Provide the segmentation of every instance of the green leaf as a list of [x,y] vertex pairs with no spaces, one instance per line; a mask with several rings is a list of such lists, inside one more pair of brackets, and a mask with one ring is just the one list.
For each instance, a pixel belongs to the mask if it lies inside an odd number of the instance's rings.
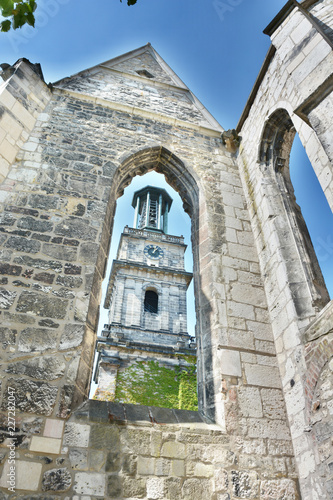
[[11,26],[11,22],[10,20],[6,20],[2,22],[1,23],[1,29],[0,31],[3,32],[8,32]]
[[36,10],[37,6],[37,4],[35,0],[31,0],[29,1],[30,11],[33,12]]
[[4,24],[0,23],[1,31],[9,31],[10,28],[16,29],[21,27],[26,24],[33,26],[35,25],[35,19],[33,13],[36,9],[37,5],[36,0],[22,0],[18,1],[8,0],[0,0],[0,14],[4,17],[12,17],[12,21],[9,21]]
[[5,0],[3,1],[3,5],[1,8],[1,13],[3,17],[8,17],[13,15],[14,6],[14,2],[11,0]]
[[0,9],[3,10],[13,10],[14,6],[14,1],[10,0],[0,0]]
[[35,23],[35,19],[34,15],[31,12],[26,15],[26,20],[27,24],[28,24],[33,27],[34,27]]

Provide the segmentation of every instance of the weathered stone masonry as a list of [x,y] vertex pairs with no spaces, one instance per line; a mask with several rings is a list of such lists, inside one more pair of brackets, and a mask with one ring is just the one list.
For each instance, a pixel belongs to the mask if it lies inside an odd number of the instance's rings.
[[[324,420],[312,415],[314,394],[318,394],[322,373],[326,373],[326,384],[330,385],[329,362],[332,354],[331,339],[332,326],[330,319],[332,303],[323,308],[329,300],[313,248],[304,229],[304,222],[295,202],[289,174],[289,154],[296,130],[306,150],[329,203],[332,208],[332,134],[331,130],[332,102],[332,6],[325,2],[304,2],[305,9],[288,2],[283,16],[273,21],[265,31],[271,36],[273,45],[267,56],[262,72],[250,98],[237,129],[243,138],[238,160],[259,256],[269,309],[297,464],[301,480],[303,497],[311,499],[333,495],[328,464],[333,456],[327,440],[331,432],[330,424],[324,424],[325,418],[332,415],[326,407]],[[321,478],[328,477],[327,491]],[[316,336],[311,332],[316,324]],[[323,441],[327,449],[323,454]]]
[[[332,332],[330,303],[317,315],[325,300],[325,288],[314,283],[311,262],[304,263],[290,232],[280,180],[273,160],[282,158],[287,166],[288,145],[278,149],[275,137],[290,140],[292,132],[283,112],[263,134],[273,112],[284,109],[307,144],[310,159],[316,160],[328,199],[331,188],[328,180],[331,167],[326,116],[329,112],[328,71],[332,54],[307,24],[297,6],[290,2],[273,24],[271,36],[277,53],[269,59],[237,129],[241,137],[239,153],[229,152],[230,135],[222,142],[222,129],[150,45],[54,84],[51,90],[44,84],[35,66],[20,60],[0,88],[1,109],[0,142],[4,180],[0,187],[1,214],[1,284],[0,288],[2,360],[1,371],[2,444],[0,450],[3,469],[0,482],[4,498],[93,498],[200,499],[225,500],[241,498],[263,499],[330,498],[331,414],[332,355],[328,342]],[[86,401],[91,376],[102,281],[104,277],[116,200],[134,176],[153,169],[162,173],[179,193],[191,218],[197,321],[199,414]],[[8,426],[8,397],[14,391],[16,402],[16,494],[8,490],[7,477],[11,439]],[[330,24],[328,2],[303,3],[322,22]],[[306,73],[306,61],[312,50],[320,50],[315,66]],[[301,112],[312,106],[307,123],[293,111],[307,101]],[[317,100],[311,70],[321,75],[316,83],[325,98]],[[18,131],[6,125],[10,116]],[[272,146],[260,146],[263,135]],[[301,81],[293,85],[299,68]],[[287,60],[288,49],[295,52]]]

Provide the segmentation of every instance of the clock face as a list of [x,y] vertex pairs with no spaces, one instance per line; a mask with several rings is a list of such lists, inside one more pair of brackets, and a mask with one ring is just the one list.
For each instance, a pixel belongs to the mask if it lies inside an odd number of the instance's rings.
[[159,246],[151,244],[152,245],[147,245],[144,250],[144,254],[151,259],[159,259],[163,257],[163,251]]

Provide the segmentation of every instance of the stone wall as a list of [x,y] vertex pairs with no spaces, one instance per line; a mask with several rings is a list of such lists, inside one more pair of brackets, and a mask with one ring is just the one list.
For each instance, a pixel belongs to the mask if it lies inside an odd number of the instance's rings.
[[[297,484],[293,470],[291,446],[283,446],[283,436],[272,428],[273,440],[268,440],[264,434],[254,440],[247,436],[233,440],[224,433],[219,426],[205,423],[196,412],[89,401],[76,411],[65,424],[63,420],[48,418],[44,421],[36,416],[30,424],[29,435],[25,437],[16,465],[19,476],[16,487],[21,490],[30,490],[29,494],[22,493],[19,498],[27,500],[112,499],[169,499],[200,500],[204,498],[218,500],[244,498],[265,500],[285,498],[289,500],[298,500]],[[2,475],[0,485],[5,489],[7,477]],[[281,479],[287,469],[291,472],[291,478]],[[6,461],[5,473],[9,466]]]
[[[333,52],[331,42],[321,31],[322,22],[331,24],[331,2],[303,2],[311,5],[312,18],[303,7],[288,4],[289,8],[280,14],[265,31],[271,38],[273,43],[239,124],[238,131],[242,138],[238,160],[263,276],[279,366],[300,480],[303,499],[331,498],[331,486],[326,490],[322,480],[322,475],[330,475],[329,467],[322,466],[317,452],[322,440],[311,431],[311,417],[308,410],[308,384],[310,376],[312,385],[316,385],[322,368],[308,374],[310,362],[306,350],[314,347],[304,346],[303,332],[329,300],[310,240],[307,235],[302,217],[296,206],[289,175],[289,155],[294,136],[297,131],[329,202],[333,208],[331,137],[331,89]],[[322,346],[329,342],[329,338],[323,337]]]
[[303,335],[303,340],[305,347],[305,360],[307,369],[304,379],[306,402],[305,410],[308,426],[307,430],[315,442],[318,448],[318,459],[319,469],[325,483],[329,498],[333,494],[333,485],[331,477],[331,472],[333,457],[333,447],[332,440],[333,426],[332,422],[333,406],[333,301],[321,311],[321,312],[305,331]]
[[[11,164],[13,163],[20,148],[25,147],[25,143],[35,124],[37,116],[41,113],[50,99],[51,94],[41,79],[41,75],[39,65],[32,65],[24,60],[19,60],[13,67],[9,67],[3,74],[6,79],[0,86],[0,182],[3,183],[1,187],[1,202],[6,198],[6,190],[10,191],[12,190],[16,180],[14,173],[8,176]],[[37,145],[32,142],[28,150],[35,151]],[[24,68],[22,72],[22,65]]]
[[[201,407],[224,425],[224,398],[220,373],[242,379],[242,362],[248,378],[269,387],[279,387],[278,371],[274,363],[274,349],[256,255],[235,161],[222,145],[218,132],[214,130],[193,134],[193,124],[181,130],[138,114],[133,116],[113,108],[110,103],[96,104],[87,97],[76,97],[67,91],[56,90],[50,103],[40,116],[26,146],[38,143],[38,151],[22,150],[19,161],[12,166],[18,178],[25,168],[33,175],[34,182],[17,182],[12,198],[3,208],[3,271],[8,277],[4,297],[3,326],[8,326],[12,335],[16,332],[16,345],[11,347],[10,363],[21,368],[11,368],[12,383],[19,389],[19,374],[48,356],[49,366],[62,367],[66,355],[66,368],[51,370],[46,383],[42,374],[34,381],[28,379],[25,383],[34,390],[41,387],[49,394],[47,407],[43,413],[64,416],[87,394],[91,370],[101,282],[104,273],[116,197],[135,174],[154,168],[164,173],[183,198],[191,212],[196,272],[195,283],[198,314],[199,384]],[[34,402],[19,401],[22,410],[35,411]],[[249,349],[260,354],[257,361],[245,352]],[[186,159],[186,164],[177,159],[174,152]],[[161,144],[171,149],[174,153],[161,148]]]
[[[271,489],[276,495],[295,475],[274,344],[259,265],[243,191],[234,155],[227,151],[221,140],[221,130],[207,112],[203,113],[202,124],[194,124],[190,108],[188,123],[183,119],[170,123],[170,116],[163,114],[163,98],[158,99],[148,114],[145,109],[122,107],[117,102],[59,88],[53,90],[52,99],[39,116],[29,137],[12,164],[9,176],[15,174],[15,187],[5,201],[1,212],[2,242],[1,333],[5,349],[2,366],[2,408],[5,428],[9,398],[15,395],[17,418],[16,436],[23,436],[17,456],[23,472],[34,466],[40,479],[48,469],[61,468],[62,457],[58,457],[60,442],[60,418],[66,418],[87,397],[91,375],[102,280],[104,276],[116,199],[134,176],[153,169],[164,174],[183,199],[185,209],[191,214],[197,320],[199,408],[206,416],[220,425],[220,433],[227,431],[234,439],[239,438],[251,455],[255,452],[260,458],[244,458],[241,481],[247,486],[250,476],[256,485],[246,495],[259,495],[257,475],[270,482],[261,497],[269,496]],[[57,490],[54,477],[64,477],[69,488],[69,472],[50,472],[41,484],[19,483],[18,489],[26,488],[26,495],[41,488]],[[5,434],[2,446],[4,464],[8,464],[8,440],[11,434]],[[51,450],[46,437],[55,445],[51,467],[45,467]],[[30,433],[44,439],[35,449],[36,438],[30,441]],[[203,468],[211,479],[213,475],[212,468]],[[193,97],[192,106],[196,114],[198,107]],[[4,468],[1,478],[4,483],[7,472]],[[49,436],[48,426],[57,428]],[[229,494],[214,492],[216,498]]]

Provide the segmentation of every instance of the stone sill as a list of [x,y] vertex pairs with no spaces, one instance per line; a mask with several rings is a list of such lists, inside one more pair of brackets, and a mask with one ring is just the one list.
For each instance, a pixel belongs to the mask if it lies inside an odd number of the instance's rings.
[[221,426],[213,423],[206,418],[199,412],[193,411],[136,405],[130,404],[115,403],[106,401],[90,400],[86,400],[72,415],[77,419],[81,419],[89,421],[96,421],[102,423],[106,423],[124,425],[130,424],[135,425],[144,425],[148,426],[157,425],[175,425],[192,429],[198,431],[216,431],[225,434]]

